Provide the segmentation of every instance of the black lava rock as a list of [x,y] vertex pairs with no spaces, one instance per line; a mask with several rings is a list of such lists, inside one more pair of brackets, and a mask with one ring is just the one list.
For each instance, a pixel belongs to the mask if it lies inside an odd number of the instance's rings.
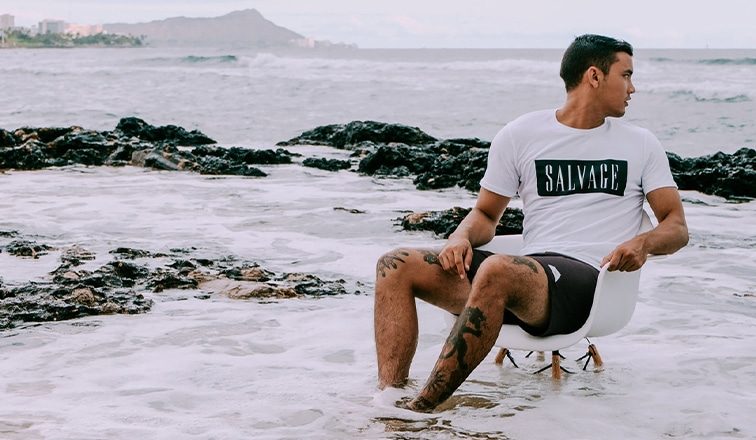
[[[409,231],[431,231],[444,238],[448,238],[451,234],[470,211],[468,208],[455,207],[447,210],[411,213],[397,219],[402,228]],[[496,228],[496,235],[510,235],[522,233],[522,224],[524,217],[522,211],[516,208],[507,208],[499,223]]]
[[401,143],[409,145],[425,144],[434,143],[436,139],[417,128],[399,124],[394,124],[372,121],[354,121],[347,124],[338,124],[323,126],[304,132],[299,136],[288,141],[281,142],[277,145],[300,145],[304,144],[315,145],[326,145],[341,149],[351,149],[357,144],[367,141],[383,144],[394,143]]
[[19,140],[14,134],[3,129],[0,129],[0,148],[6,148],[15,147],[19,142]]
[[145,141],[169,143],[175,145],[189,146],[215,144],[215,141],[197,130],[188,131],[183,128],[174,125],[160,126],[153,126],[147,123],[143,120],[135,117],[127,117],[120,120],[116,127],[116,131],[120,132],[126,136],[136,137]]
[[667,153],[671,169],[675,180],[680,190],[694,190],[731,199],[756,197],[756,150],[749,148],[742,148],[732,154],[727,154],[720,152],[710,155],[692,158],[683,158],[673,153]]
[[328,171],[336,171],[349,169],[351,166],[351,162],[347,160],[332,159],[322,158],[308,158],[303,161],[302,165],[309,167],[316,168]]
[[10,254],[19,257],[24,257],[39,258],[39,256],[47,254],[49,250],[53,249],[52,247],[44,244],[37,244],[36,242],[20,239],[10,242],[4,249]]

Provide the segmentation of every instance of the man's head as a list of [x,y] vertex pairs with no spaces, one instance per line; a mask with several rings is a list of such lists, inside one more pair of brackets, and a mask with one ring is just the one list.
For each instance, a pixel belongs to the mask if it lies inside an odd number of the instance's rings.
[[566,50],[563,56],[560,71],[560,76],[564,80],[566,89],[568,92],[577,87],[580,83],[586,71],[593,66],[602,71],[605,75],[609,73],[611,65],[618,60],[617,54],[623,52],[630,56],[633,56],[633,48],[629,43],[604,36],[590,34],[586,34],[577,37]]

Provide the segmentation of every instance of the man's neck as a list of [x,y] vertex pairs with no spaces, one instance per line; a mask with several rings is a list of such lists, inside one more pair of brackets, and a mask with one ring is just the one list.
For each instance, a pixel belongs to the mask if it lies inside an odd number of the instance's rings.
[[561,108],[557,110],[556,115],[557,120],[562,124],[577,129],[591,129],[601,126],[605,121],[605,115],[597,110],[593,105],[586,101],[568,97],[567,101]]

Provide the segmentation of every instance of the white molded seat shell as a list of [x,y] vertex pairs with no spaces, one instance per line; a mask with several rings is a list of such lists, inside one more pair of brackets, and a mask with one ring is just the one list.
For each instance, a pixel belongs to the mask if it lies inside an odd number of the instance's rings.
[[[609,271],[604,266],[599,273],[593,303],[589,317],[583,326],[574,333],[541,337],[531,335],[516,325],[503,325],[495,346],[521,350],[540,351],[553,351],[563,349],[575,344],[585,337],[602,336],[611,334],[623,328],[631,319],[637,302],[640,270],[629,272]],[[478,248],[501,254],[519,255],[522,248],[522,235],[517,235],[495,236],[492,241]],[[639,233],[649,230],[653,227],[649,217],[644,210],[643,218]],[[448,313],[447,319],[452,325],[456,317]]]

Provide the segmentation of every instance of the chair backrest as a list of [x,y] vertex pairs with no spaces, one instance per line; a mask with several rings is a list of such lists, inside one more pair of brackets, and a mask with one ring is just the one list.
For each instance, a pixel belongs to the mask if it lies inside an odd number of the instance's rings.
[[[593,304],[589,318],[587,336],[604,336],[620,330],[629,322],[634,312],[638,297],[638,292],[641,270],[631,272],[609,271],[604,266],[600,271],[594,296]],[[643,211],[641,225],[638,233],[649,231],[653,226],[648,215]]]
[[490,242],[475,249],[484,250],[507,255],[521,255],[521,251],[523,246],[523,242],[522,235],[500,235],[494,237]]
[[632,272],[609,272],[605,266],[600,271],[594,296],[594,300],[589,319],[587,336],[605,336],[620,330],[628,323],[633,315],[638,296],[638,289],[640,277],[640,270]]

